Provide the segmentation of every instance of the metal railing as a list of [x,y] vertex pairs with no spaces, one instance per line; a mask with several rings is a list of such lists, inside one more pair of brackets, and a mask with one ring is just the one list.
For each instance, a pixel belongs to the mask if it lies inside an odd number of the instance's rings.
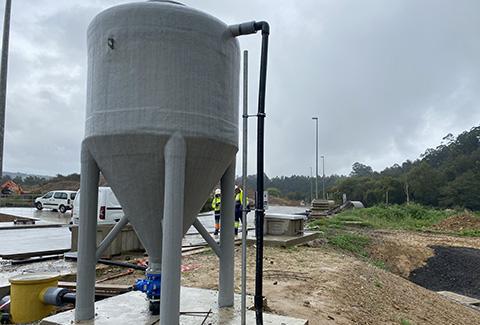
[[7,195],[4,194],[0,195],[0,207],[34,207],[35,198],[36,198],[42,195],[38,194],[9,194]]

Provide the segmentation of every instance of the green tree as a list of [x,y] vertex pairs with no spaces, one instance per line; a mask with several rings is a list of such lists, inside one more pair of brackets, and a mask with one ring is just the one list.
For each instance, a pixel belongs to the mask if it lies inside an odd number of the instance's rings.
[[373,170],[372,167],[368,166],[358,162],[355,162],[352,166],[352,171],[349,176],[352,177],[362,177],[369,176],[373,174]]
[[[352,177],[347,178],[338,180],[335,187],[332,189],[346,193],[347,199],[349,200],[360,201],[367,205],[372,205],[377,203],[376,194],[372,193],[375,188],[376,181],[372,178],[368,177],[362,177],[358,178]],[[369,194],[366,192],[370,190]]]
[[269,196],[282,197],[282,194],[280,190],[276,188],[271,187],[264,190],[268,192]]
[[15,184],[19,185],[23,185],[23,178],[21,176],[17,176],[12,180]]
[[0,182],[2,183],[0,185],[2,185],[6,182],[10,180],[12,180],[10,175],[3,175]]
[[45,182],[45,178],[40,178],[36,176],[28,176],[23,180],[23,184],[29,186],[36,185],[40,185]]
[[480,173],[474,169],[472,169],[464,173],[448,184],[441,189],[440,194],[439,204],[443,207],[453,208],[458,207],[474,210],[480,210]]
[[379,182],[378,186],[382,192],[381,201],[387,204],[387,198],[389,204],[402,204],[406,202],[406,198],[404,192],[404,185],[403,181],[399,178],[391,177],[383,177]]
[[412,198],[418,203],[433,206],[437,206],[439,202],[440,189],[445,185],[444,175],[437,169],[433,168],[424,161],[420,165],[415,167],[408,173],[407,178]]

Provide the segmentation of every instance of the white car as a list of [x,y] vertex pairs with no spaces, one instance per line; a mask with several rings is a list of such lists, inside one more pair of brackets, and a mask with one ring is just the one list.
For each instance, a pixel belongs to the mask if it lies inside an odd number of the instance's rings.
[[47,208],[60,211],[61,213],[65,213],[68,210],[72,209],[72,205],[74,201],[77,191],[59,190],[49,192],[41,197],[35,199],[35,206],[38,210],[42,210],[43,208]]
[[[117,199],[110,187],[98,187],[98,198],[97,221],[98,224],[112,224],[116,223],[124,216],[124,212]],[[71,220],[70,224],[77,225],[79,224],[79,216],[80,207],[81,191],[79,190],[76,196],[73,206]]]

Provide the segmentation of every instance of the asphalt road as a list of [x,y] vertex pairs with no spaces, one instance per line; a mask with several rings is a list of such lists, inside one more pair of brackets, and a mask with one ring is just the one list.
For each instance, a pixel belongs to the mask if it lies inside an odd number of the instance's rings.
[[71,211],[67,211],[66,213],[62,213],[48,209],[38,210],[35,208],[14,208],[10,207],[6,208],[0,208],[0,213],[29,218],[36,220],[36,224],[69,224],[71,216]]

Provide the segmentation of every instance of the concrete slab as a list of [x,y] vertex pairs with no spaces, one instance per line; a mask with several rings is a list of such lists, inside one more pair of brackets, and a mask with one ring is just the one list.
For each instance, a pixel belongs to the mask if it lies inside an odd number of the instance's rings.
[[43,253],[40,255],[46,255],[51,254],[52,251],[70,251],[70,230],[66,227],[52,227],[44,228],[32,227],[32,228],[0,230],[0,237],[4,243],[9,243],[6,245],[0,245],[0,257],[7,258],[11,258],[16,255],[21,256],[27,253]]
[[480,307],[480,300],[478,299],[462,295],[453,292],[445,291],[436,292],[441,295],[460,302],[462,303]]
[[0,207],[0,213],[32,219],[36,220],[36,224],[68,224],[71,218],[71,214],[69,210],[65,213],[56,212],[49,209],[38,210],[33,207],[28,208],[26,207]]
[[[193,288],[182,287],[181,292],[181,309],[180,324],[185,325],[194,325],[203,324],[204,319],[206,324],[220,324],[225,325],[234,324],[236,325],[241,323],[241,316],[240,312],[241,298],[239,294],[235,294],[235,306],[231,308],[219,308],[217,303],[218,297],[218,292],[216,291]],[[145,295],[140,292],[130,292],[119,296],[100,301],[95,304],[96,316],[94,320],[81,323],[84,324],[107,325],[130,324],[158,324],[159,316],[152,316],[148,314],[148,303],[145,299]],[[282,316],[263,313],[263,324],[308,325],[308,320],[305,320]],[[74,309],[66,312],[45,318],[40,323],[40,325],[49,325],[70,324],[74,324]],[[247,309],[253,305],[253,296],[247,296],[247,303],[246,324],[256,324],[255,311]]]

